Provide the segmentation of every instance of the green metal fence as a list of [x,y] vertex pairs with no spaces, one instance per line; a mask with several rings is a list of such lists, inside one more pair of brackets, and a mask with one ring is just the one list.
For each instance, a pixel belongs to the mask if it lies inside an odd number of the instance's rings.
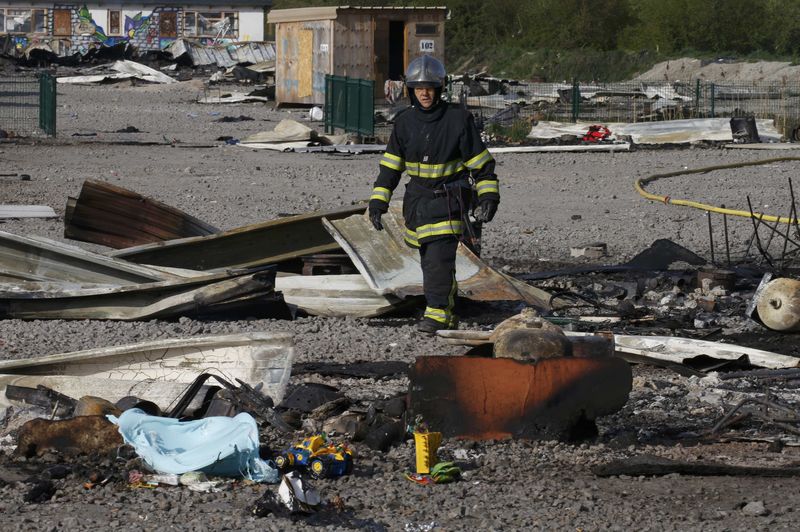
[[45,135],[56,136],[56,80],[52,75],[44,73],[37,76],[28,76],[0,77],[0,129],[4,130],[8,136],[36,136]]
[[374,81],[340,76],[326,75],[325,129],[327,133],[333,133],[338,128],[364,136],[374,136]]
[[[714,82],[695,80],[687,82],[637,81],[618,83],[527,83],[513,82],[493,83],[472,80],[453,84],[453,92],[456,102],[464,99],[475,114],[488,118],[514,106],[519,118],[568,122],[586,121],[602,123],[655,121],[677,119],[743,116],[774,120],[779,130],[796,130],[800,122],[800,83],[776,82]],[[496,91],[500,86],[500,93],[478,95],[489,90],[491,86]]]
[[42,73],[39,78],[39,126],[47,135],[56,136],[56,113],[57,101],[56,78],[48,73]]

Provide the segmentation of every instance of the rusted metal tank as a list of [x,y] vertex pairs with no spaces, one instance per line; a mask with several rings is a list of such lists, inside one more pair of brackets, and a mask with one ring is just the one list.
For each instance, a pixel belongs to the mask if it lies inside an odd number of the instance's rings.
[[760,320],[767,327],[776,331],[800,331],[800,281],[787,278],[778,278],[769,282],[759,294],[756,306]]
[[432,430],[440,431],[447,437],[462,437],[479,440],[509,438],[576,440],[596,433],[595,418],[619,411],[627,401],[632,385],[632,372],[627,362],[615,357],[601,356],[605,349],[599,349],[600,356],[586,358],[570,356],[540,360],[534,363],[499,358],[423,356],[418,358],[410,374],[410,406],[414,416],[420,415]]

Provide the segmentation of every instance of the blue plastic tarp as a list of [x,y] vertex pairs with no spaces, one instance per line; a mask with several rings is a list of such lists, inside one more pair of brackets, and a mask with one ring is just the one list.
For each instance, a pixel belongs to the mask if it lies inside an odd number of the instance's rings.
[[192,471],[201,471],[209,475],[232,477],[244,477],[257,482],[279,482],[279,473],[272,463],[259,458],[258,427],[253,417],[244,412],[234,417],[211,417],[193,421],[182,422],[176,419],[148,415],[140,409],[129,409],[118,417],[107,416],[109,420],[117,425],[125,442],[133,446],[140,458],[159,473],[180,474]]

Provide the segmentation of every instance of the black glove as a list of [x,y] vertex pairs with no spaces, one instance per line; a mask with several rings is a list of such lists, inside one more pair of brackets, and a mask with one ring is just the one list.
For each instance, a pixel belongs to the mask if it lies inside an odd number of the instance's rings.
[[477,222],[485,223],[491,221],[495,216],[498,206],[498,201],[493,199],[485,199],[480,201],[479,206],[475,209],[474,216]]
[[381,219],[383,212],[377,209],[369,209],[369,218],[372,224],[377,231],[382,231],[383,227]]

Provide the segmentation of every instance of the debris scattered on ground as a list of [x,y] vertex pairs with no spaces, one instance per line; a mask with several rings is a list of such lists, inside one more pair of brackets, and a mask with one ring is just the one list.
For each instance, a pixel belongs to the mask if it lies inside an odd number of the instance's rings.
[[[0,362],[0,387],[9,384],[34,388],[43,385],[69,397],[90,395],[116,402],[127,396],[138,395],[164,410],[176,400],[197,377],[209,371],[221,372],[233,379],[239,379],[254,386],[260,384],[260,390],[277,402],[282,401],[290,373],[294,352],[294,344],[291,335],[276,333],[251,333],[247,334],[166,339],[125,346],[108,347],[29,359],[5,361]],[[50,402],[62,400],[57,397]]]
[[168,84],[177,83],[177,80],[143,64],[128,60],[119,60],[114,63],[109,65],[102,65],[85,70],[88,71],[105,71],[105,73],[74,76],[57,77],[58,84],[90,84],[130,79],[134,78],[153,83],[164,84]]
[[316,479],[339,477],[351,473],[353,469],[353,451],[344,443],[337,444],[329,441],[324,433],[311,436],[283,451],[275,457],[275,462],[278,468],[283,472],[291,470],[297,470],[306,472]]
[[270,102],[269,98],[264,96],[258,95],[251,92],[248,93],[235,91],[221,93],[217,96],[205,96],[198,99],[197,102],[201,104],[235,104],[249,102]]
[[254,119],[252,117],[244,115],[237,116],[224,116],[220,118],[215,120],[215,122],[224,123],[228,123],[248,121],[253,121]]
[[800,468],[779,468],[757,467],[719,463],[678,461],[655,456],[642,455],[600,465],[593,468],[593,472],[600,477],[627,475],[631,477],[646,476],[659,476],[675,474],[700,476],[793,477],[800,475]]

